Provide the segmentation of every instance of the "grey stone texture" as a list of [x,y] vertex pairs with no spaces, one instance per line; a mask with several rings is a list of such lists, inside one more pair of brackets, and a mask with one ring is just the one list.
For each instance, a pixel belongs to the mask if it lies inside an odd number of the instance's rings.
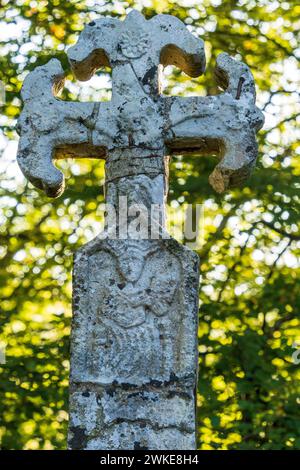
[[[200,76],[205,70],[204,42],[192,34],[181,21],[168,15],[158,15],[147,21],[139,12],[133,10],[123,22],[109,17],[93,21],[83,30],[76,45],[69,49],[68,57],[75,76],[80,80],[88,80],[100,66],[110,66],[112,70],[112,98],[110,102],[92,103],[64,102],[56,97],[64,82],[64,73],[58,60],[53,59],[43,66],[37,68],[26,77],[22,91],[24,107],[18,123],[20,137],[18,161],[23,173],[34,185],[53,197],[61,195],[64,189],[64,175],[53,165],[53,159],[72,157],[100,158],[106,160],[106,201],[118,209],[118,202],[121,196],[128,197],[128,205],[143,204],[148,210],[153,203],[161,206],[161,234],[164,230],[166,197],[168,190],[168,161],[171,154],[219,155],[220,161],[209,178],[212,185],[218,193],[245,180],[254,166],[257,154],[256,134],[263,124],[263,115],[256,106],[254,80],[248,67],[225,54],[218,55],[215,71],[217,84],[225,90],[217,96],[197,97],[166,97],[161,94],[159,75],[163,66],[175,65],[192,77]],[[199,272],[198,256],[172,239],[124,239],[120,235],[114,240],[109,223],[104,232],[77,252],[74,260],[73,318],[71,350],[69,448],[77,449],[195,449],[195,394],[197,378],[197,316]]]
[[74,281],[72,344],[70,419],[70,447],[92,449],[195,449],[195,397],[197,362],[198,270],[198,256],[173,240],[101,240],[95,239],[77,252],[75,260]]

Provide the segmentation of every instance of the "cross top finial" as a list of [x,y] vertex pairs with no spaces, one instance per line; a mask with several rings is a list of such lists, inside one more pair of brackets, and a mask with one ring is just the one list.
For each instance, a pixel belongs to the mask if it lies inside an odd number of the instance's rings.
[[112,18],[104,18],[93,21],[87,25],[81,33],[77,44],[68,50],[68,57],[76,77],[80,80],[88,80],[100,66],[111,66],[112,68],[125,63],[130,63],[135,68],[138,78],[148,92],[156,90],[158,86],[157,79],[157,70],[160,64],[164,66],[175,65],[194,78],[204,72],[205,66],[205,57],[203,41],[193,36],[182,22],[175,17],[168,15],[158,15],[149,20],[145,19],[143,15],[134,9],[128,15],[124,21]]

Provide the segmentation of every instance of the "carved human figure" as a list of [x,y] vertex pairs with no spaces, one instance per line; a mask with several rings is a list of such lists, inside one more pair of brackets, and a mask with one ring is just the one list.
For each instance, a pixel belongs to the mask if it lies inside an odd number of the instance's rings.
[[[182,300],[182,293],[176,289],[180,286],[181,272],[180,263],[174,255],[167,251],[163,253],[161,248],[157,242],[142,246],[139,241],[128,241],[120,244],[116,251],[116,245],[107,252],[102,249],[94,254],[89,264],[89,277],[90,283],[87,288],[90,294],[89,305],[89,328],[87,332],[83,328],[82,335],[86,335],[86,344],[90,344],[87,356],[87,369],[90,375],[89,381],[99,381],[99,372],[104,369],[106,375],[116,374],[120,377],[125,374],[131,380],[140,373],[142,367],[152,379],[160,378],[163,370],[177,372],[170,361],[167,365],[163,352],[169,328],[180,322],[180,304]],[[132,351],[129,357],[127,353],[128,348]],[[170,346],[175,350],[176,342]],[[100,263],[105,274],[99,268]],[[170,359],[174,354],[170,350]],[[167,371],[165,377],[170,377]],[[109,265],[109,276],[107,271]]]

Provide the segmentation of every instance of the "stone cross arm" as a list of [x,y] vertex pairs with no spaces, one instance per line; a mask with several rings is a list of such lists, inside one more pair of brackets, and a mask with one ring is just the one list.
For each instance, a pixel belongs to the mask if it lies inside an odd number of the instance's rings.
[[257,156],[256,133],[263,125],[263,116],[255,104],[255,89],[253,77],[248,67],[224,54],[218,56],[215,70],[217,83],[225,91],[219,95],[203,97],[168,97],[160,95],[159,74],[162,66],[175,65],[192,77],[200,76],[206,67],[203,41],[193,36],[181,21],[168,15],[159,15],[147,21],[140,13],[133,11],[127,17],[125,21],[109,18],[94,21],[85,27],[76,45],[68,50],[69,60],[76,77],[81,80],[88,80],[100,66],[110,66],[112,70],[112,101],[98,103],[66,102],[55,97],[64,84],[64,73],[58,60],[52,59],[47,64],[37,68],[26,77],[22,91],[24,107],[18,123],[20,138],[18,154],[18,162],[25,175],[33,184],[53,197],[60,195],[65,187],[62,173],[51,163],[54,158],[76,157],[107,158],[107,178],[143,173],[147,167],[149,174],[162,171],[162,157],[176,153],[214,154],[220,156],[221,160],[210,177],[210,182],[218,192],[238,183],[248,176]]

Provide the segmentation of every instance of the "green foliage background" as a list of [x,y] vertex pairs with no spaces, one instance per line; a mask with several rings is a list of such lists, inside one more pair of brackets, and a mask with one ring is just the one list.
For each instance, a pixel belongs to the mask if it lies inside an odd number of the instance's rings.
[[[192,80],[176,69],[169,75],[165,94],[217,94],[212,72],[216,57],[223,50],[248,63],[254,74],[258,91],[258,103],[266,113],[267,123],[259,135],[260,153],[257,168],[245,187],[233,190],[222,196],[215,194],[208,183],[208,176],[216,163],[211,157],[175,158],[171,165],[170,201],[205,203],[204,243],[199,253],[201,257],[202,287],[200,294],[198,425],[200,449],[300,449],[300,404],[299,367],[291,358],[297,352],[292,342],[300,339],[299,312],[300,305],[299,268],[300,233],[299,226],[299,145],[297,141],[296,122],[299,117],[296,63],[300,54],[298,38],[300,9],[296,1],[237,0],[119,1],[1,0],[0,27],[3,39],[0,50],[0,78],[6,86],[6,103],[1,110],[2,137],[0,226],[0,294],[0,347],[6,346],[6,364],[0,365],[0,440],[3,449],[64,449],[66,444],[71,282],[72,252],[97,233],[102,216],[104,165],[98,162],[60,162],[67,178],[67,190],[59,199],[52,201],[36,190],[19,175],[15,162],[15,124],[21,108],[20,89],[26,73],[56,55],[68,69],[65,49],[75,41],[84,24],[97,17],[108,14],[123,18],[128,8],[137,7],[149,18],[156,13],[170,13],[185,21],[195,33],[206,40],[208,66],[204,77]],[[67,99],[108,99],[109,90],[98,90],[73,82],[71,75],[63,96]],[[106,76],[108,71],[99,71],[99,75]]]

